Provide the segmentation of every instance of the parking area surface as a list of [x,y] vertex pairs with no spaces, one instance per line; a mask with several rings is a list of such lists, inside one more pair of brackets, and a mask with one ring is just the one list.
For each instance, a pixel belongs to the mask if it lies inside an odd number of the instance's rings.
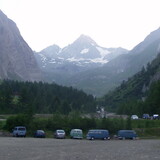
[[96,140],[92,141],[86,140],[61,139],[57,139],[47,138],[43,139],[37,138],[22,138],[4,137],[0,137],[0,160],[57,160],[152,160],[160,160],[160,140],[103,140]]

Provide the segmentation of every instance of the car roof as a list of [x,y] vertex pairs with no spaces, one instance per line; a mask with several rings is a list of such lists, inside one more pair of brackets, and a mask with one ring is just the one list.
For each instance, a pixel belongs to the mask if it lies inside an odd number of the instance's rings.
[[70,131],[82,131],[82,129],[73,129]]
[[39,132],[44,132],[44,130],[36,130]]
[[15,128],[27,128],[24,126],[15,126]]
[[101,129],[92,129],[90,130],[88,131],[107,131],[109,130]]
[[57,129],[59,130],[55,130],[58,131],[65,131],[61,129]]
[[134,132],[132,131],[136,132],[133,130],[120,130],[117,132]]

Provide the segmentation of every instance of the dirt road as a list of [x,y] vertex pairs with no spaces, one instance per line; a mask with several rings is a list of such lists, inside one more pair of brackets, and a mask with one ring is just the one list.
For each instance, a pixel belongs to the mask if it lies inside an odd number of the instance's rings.
[[86,140],[77,140],[65,139],[65,140],[48,138],[44,139],[28,138],[22,138],[4,137],[0,137],[0,160],[57,160],[155,160],[160,160],[160,140],[108,140],[110,141],[96,140],[92,141]]

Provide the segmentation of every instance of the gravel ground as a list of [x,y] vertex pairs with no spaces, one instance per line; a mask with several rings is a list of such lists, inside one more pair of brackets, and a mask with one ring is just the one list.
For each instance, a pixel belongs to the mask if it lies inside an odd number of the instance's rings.
[[33,138],[22,138],[4,137],[0,137],[0,160],[57,160],[155,160],[160,160],[160,140],[105,140],[107,141],[101,140],[96,140],[92,141],[86,140],[58,139],[47,138],[43,139]]

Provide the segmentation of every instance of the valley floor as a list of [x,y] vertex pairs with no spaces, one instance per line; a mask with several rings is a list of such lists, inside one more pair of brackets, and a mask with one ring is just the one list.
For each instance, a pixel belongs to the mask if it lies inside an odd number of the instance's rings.
[[106,140],[108,141],[100,140],[96,140],[92,141],[86,140],[79,140],[65,139],[63,140],[59,139],[47,138],[43,139],[33,138],[22,138],[4,137],[0,137],[0,159],[5,160],[22,160],[20,159],[27,160],[57,160],[55,159],[62,160],[118,160],[145,160],[156,159],[156,160],[160,159],[160,153],[159,155],[160,145],[160,140]]

